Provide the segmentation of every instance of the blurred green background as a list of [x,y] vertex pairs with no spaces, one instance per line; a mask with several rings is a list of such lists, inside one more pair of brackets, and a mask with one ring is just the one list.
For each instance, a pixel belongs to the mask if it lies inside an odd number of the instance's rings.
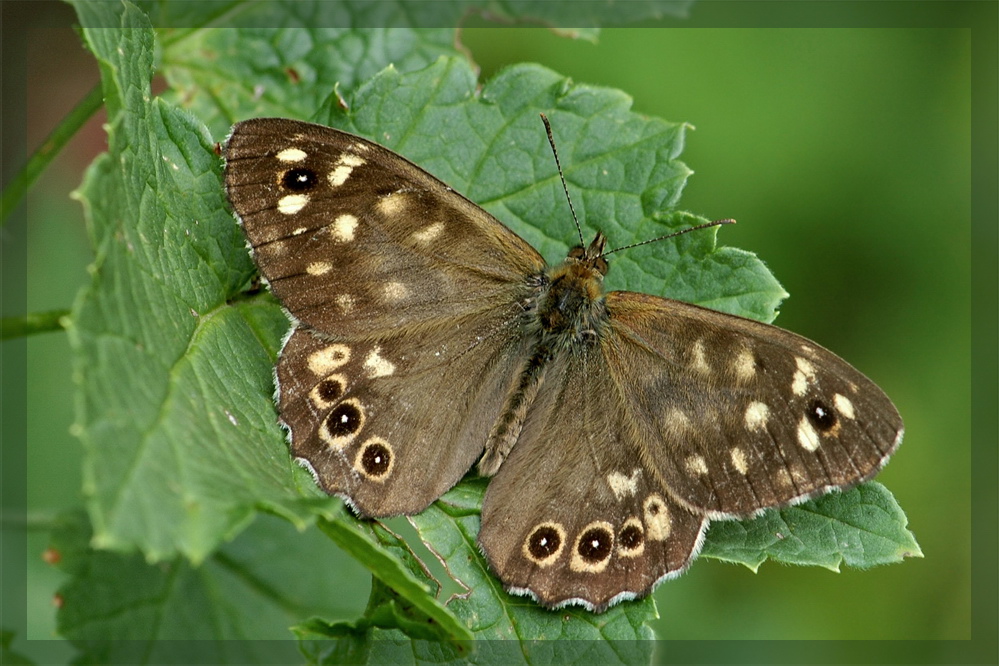
[[[633,96],[635,111],[693,125],[682,159],[695,171],[680,204],[710,218],[735,217],[740,224],[720,231],[719,242],[758,253],[791,294],[776,322],[837,352],[881,385],[894,400],[908,426],[904,444],[880,477],[905,510],[926,557],[868,571],[762,566],[757,575],[744,568],[702,559],[683,577],[660,586],[658,636],[669,639],[967,639],[971,636],[970,343],[971,44],[969,31],[958,29],[727,29],[684,28],[604,29],[597,44],[560,38],[542,29],[466,28],[461,37],[486,78],[508,62],[536,61],[582,82],[619,88]],[[87,276],[88,249],[80,206],[68,198],[86,164],[104,145],[98,118],[94,119],[33,189],[28,199],[28,311],[67,308]],[[71,436],[73,388],[66,335],[54,332],[28,340],[27,415],[29,519],[43,523],[59,509],[80,503],[80,446]],[[43,28],[29,42],[28,150],[97,82],[97,68],[68,27]],[[28,533],[28,637],[40,640],[54,636],[53,594],[62,577],[40,560],[47,539],[43,530]]]

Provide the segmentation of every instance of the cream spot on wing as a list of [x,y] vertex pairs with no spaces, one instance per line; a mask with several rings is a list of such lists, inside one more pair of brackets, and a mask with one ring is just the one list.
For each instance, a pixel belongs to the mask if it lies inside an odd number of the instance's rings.
[[434,240],[440,235],[444,228],[444,224],[441,222],[434,222],[411,234],[412,239],[418,243],[424,245],[431,243]]
[[367,144],[356,142],[350,145],[351,149],[357,152],[366,152],[369,150],[369,146]]
[[748,348],[743,348],[736,356],[732,364],[733,371],[738,382],[747,382],[755,376],[756,372],[756,365],[753,353]]
[[383,288],[383,294],[385,299],[390,302],[394,303],[402,300],[409,295],[409,290],[405,285],[399,282],[388,282]]
[[354,240],[354,235],[359,223],[358,218],[350,214],[342,214],[335,219],[333,224],[330,228],[330,232],[334,239],[341,242],[348,242]]
[[745,454],[740,447],[731,447],[730,454],[732,463],[737,472],[743,475],[747,474],[748,470],[748,465]]
[[380,355],[380,348],[376,347],[367,356],[364,363],[369,378],[374,378],[392,375],[395,371],[395,365]]
[[277,153],[276,157],[279,161],[292,163],[302,161],[307,157],[307,153],[298,148],[286,148]]
[[309,230],[308,229],[307,227],[298,227],[292,231],[292,236],[297,236],[302,234]]
[[346,314],[350,313],[354,310],[355,304],[353,296],[346,294],[338,294],[334,299],[339,308]]
[[302,194],[291,194],[283,197],[278,200],[277,208],[279,212],[285,215],[291,215],[299,212],[309,201],[309,196]]
[[704,374],[709,374],[711,369],[707,361],[703,339],[698,339],[694,344],[692,350],[692,367],[697,371]]
[[328,174],[328,181],[332,187],[336,188],[343,185],[349,178],[352,173],[354,167],[344,164],[339,164]]
[[657,494],[652,494],[647,497],[643,504],[643,515],[646,528],[646,532],[649,539],[660,541],[665,540],[669,535],[671,531],[671,518],[667,507],[661,496]]
[[687,470],[690,474],[698,476],[708,474],[708,468],[705,459],[699,455],[694,455],[688,457],[685,461],[685,465]]
[[837,410],[842,416],[851,420],[855,419],[855,413],[853,404],[849,399],[838,393],[834,395],[834,403]]
[[324,261],[320,261],[318,262],[312,262],[305,268],[308,274],[317,276],[327,274],[332,268],[332,264]]
[[795,357],[797,369],[793,376],[792,385],[792,392],[798,396],[802,396],[806,393],[809,382],[814,381],[815,377],[815,367],[808,361],[800,357]]
[[669,409],[665,415],[664,424],[671,432],[678,433],[688,430],[691,426],[691,421],[687,414],[678,408],[673,407]]
[[352,167],[356,167],[364,165],[366,163],[364,159],[355,154],[349,153],[343,153],[338,160],[336,164]]
[[381,198],[376,205],[377,211],[386,217],[392,217],[400,213],[405,206],[407,198],[406,195],[400,192],[394,192]]
[[767,405],[758,401],[753,401],[747,407],[744,416],[744,420],[747,428],[751,431],[758,431],[766,428],[769,415],[769,409]]
[[810,422],[807,417],[802,417],[798,424],[797,433],[798,442],[806,451],[813,452],[819,448],[820,444],[819,436]]
[[607,479],[608,484],[615,496],[619,501],[626,497],[634,496],[637,492],[638,486],[638,481],[641,475],[641,468],[635,468],[628,477],[620,472],[615,471],[608,474]]
[[790,474],[786,468],[779,468],[775,475],[775,479],[778,485],[782,487],[790,487],[792,484],[792,480]]
[[328,178],[332,187],[339,187],[345,183],[355,168],[364,164],[364,159],[352,153],[344,153],[336,162],[336,166],[334,166]]
[[350,359],[350,348],[342,344],[333,344],[313,352],[308,357],[308,366],[314,375],[322,377],[330,375],[332,371],[346,364]]
[[282,255],[287,252],[287,244],[281,240],[277,240],[261,246],[257,248],[257,252],[266,254],[270,256],[275,256]]

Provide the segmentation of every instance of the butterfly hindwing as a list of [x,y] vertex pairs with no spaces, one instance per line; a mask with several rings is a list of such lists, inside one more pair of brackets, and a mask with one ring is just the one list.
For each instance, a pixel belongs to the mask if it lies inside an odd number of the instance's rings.
[[643,454],[643,445],[635,439],[621,397],[599,346],[586,346],[548,368],[544,379],[547,390],[535,401],[517,445],[489,485],[483,506],[480,542],[491,566],[513,592],[528,592],[548,607],[577,602],[597,611],[621,599],[642,596],[662,579],[682,572],[700,548],[707,520],[679,505],[663,487],[653,461]]
[[480,540],[492,566],[514,591],[528,591],[546,606],[575,602],[599,610],[617,599],[646,595],[658,581],[684,571],[698,551],[709,519],[745,517],[872,477],[901,441],[902,423],[893,405],[873,383],[834,354],[805,339],[772,326],[678,302],[631,292],[612,292],[606,295],[607,321],[594,342],[582,342],[546,368],[545,389],[533,403],[515,448],[491,483],[484,502]]
[[[371,517],[418,513],[458,482],[480,455],[490,428],[499,415],[514,378],[502,371],[510,362],[508,357],[523,354],[519,340],[498,316],[466,322],[460,330],[362,340],[322,336],[304,328],[296,328],[285,343],[277,368],[280,416],[290,432],[292,455],[308,462],[321,486],[329,493],[344,496],[358,512]],[[448,401],[441,396],[455,391],[461,398]]]

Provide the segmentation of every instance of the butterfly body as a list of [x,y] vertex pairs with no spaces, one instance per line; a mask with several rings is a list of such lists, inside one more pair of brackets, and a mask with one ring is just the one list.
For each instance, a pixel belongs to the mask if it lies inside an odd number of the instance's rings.
[[773,326],[646,294],[603,290],[607,267],[602,234],[553,266],[498,220],[401,156],[362,138],[320,126],[277,118],[237,123],[225,147],[227,194],[246,232],[261,273],[295,322],[277,363],[278,407],[290,434],[292,454],[309,466],[325,491],[343,496],[361,515],[380,516],[418,513],[454,485],[478,462],[478,473],[492,477],[483,504],[479,542],[491,567],[511,591],[531,594],[547,607],[576,602],[598,611],[619,600],[647,594],[659,580],[682,573],[699,550],[709,520],[748,516],[861,482],[875,475],[901,441],[902,421],[884,392],[843,360],[807,339]]
[[527,301],[521,321],[521,334],[529,343],[529,352],[518,375],[520,379],[516,390],[510,394],[486,442],[484,454],[477,465],[478,472],[485,477],[495,475],[520,436],[524,421],[550,364],[565,355],[574,354],[597,343],[609,320],[604,301],[603,279],[608,267],[600,255],[606,242],[604,236],[599,233],[588,249],[574,248],[564,262],[528,279],[534,291]]

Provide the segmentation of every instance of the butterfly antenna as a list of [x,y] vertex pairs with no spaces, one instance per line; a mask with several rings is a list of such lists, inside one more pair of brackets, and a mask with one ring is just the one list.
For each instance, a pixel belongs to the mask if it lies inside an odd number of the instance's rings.
[[602,253],[600,256],[604,257],[612,253],[645,245],[657,242],[691,232],[707,228],[736,223],[735,219],[722,219],[698,225],[680,230],[669,234],[632,244],[612,249]]
[[569,206],[580,240],[580,246],[586,247],[580,226],[567,187],[561,167],[551,127],[549,121],[543,112],[541,118],[545,126],[549,142],[553,152],[558,172]]

